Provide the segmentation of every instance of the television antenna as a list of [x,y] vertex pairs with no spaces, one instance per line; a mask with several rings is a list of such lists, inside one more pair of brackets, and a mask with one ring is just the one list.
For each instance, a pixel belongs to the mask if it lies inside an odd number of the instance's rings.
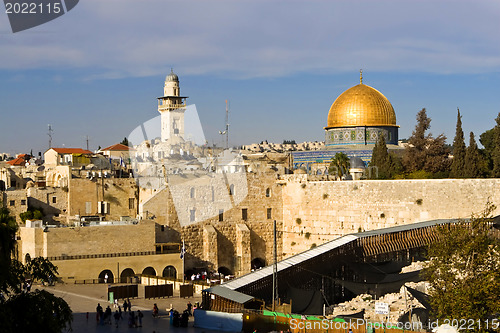
[[226,137],[226,149],[228,149],[228,143],[229,125],[228,121],[229,113],[228,100],[226,99],[225,101],[226,105],[226,109],[225,126],[225,130],[223,131],[219,131],[220,136],[221,135],[225,135]]
[[48,125],[48,134],[47,132],[49,139],[49,150],[52,146],[52,136],[53,130],[51,125],[49,123]]

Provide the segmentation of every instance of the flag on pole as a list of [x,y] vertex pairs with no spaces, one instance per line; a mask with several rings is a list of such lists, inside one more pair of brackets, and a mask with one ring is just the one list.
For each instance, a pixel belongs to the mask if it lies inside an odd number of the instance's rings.
[[182,245],[182,246],[180,254],[180,259],[183,259],[185,254],[185,245],[183,240]]

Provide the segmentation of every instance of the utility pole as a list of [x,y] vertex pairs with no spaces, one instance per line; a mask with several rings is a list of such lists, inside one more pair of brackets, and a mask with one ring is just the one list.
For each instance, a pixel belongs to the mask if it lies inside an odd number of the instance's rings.
[[86,139],[86,149],[89,150],[89,137],[87,134]]
[[274,242],[273,249],[274,262],[273,265],[273,276],[272,283],[273,281],[272,302],[272,309],[273,313],[275,311],[276,301],[279,297],[278,292],[277,268],[277,235],[276,224],[276,220],[274,220],[273,225]]
[[229,113],[228,100],[226,100],[226,109],[225,126],[225,130],[223,131],[219,131],[219,134],[227,136],[226,137],[226,147],[224,148],[228,149],[228,139],[229,125],[228,121]]

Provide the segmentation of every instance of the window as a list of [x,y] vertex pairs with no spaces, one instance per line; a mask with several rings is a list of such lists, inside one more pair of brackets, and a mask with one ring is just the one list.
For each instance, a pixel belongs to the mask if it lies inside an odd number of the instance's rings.
[[219,209],[219,222],[222,222],[224,220],[223,217],[224,210],[223,209]]
[[247,221],[248,215],[248,210],[247,208],[243,208],[242,211],[242,220]]
[[85,205],[85,213],[88,214],[92,214],[92,203],[90,202],[86,202]]
[[234,193],[234,184],[231,184],[229,189],[229,193],[231,196],[234,195],[235,191]]
[[54,196],[52,198],[52,203],[56,203],[57,202],[57,198],[58,197]]
[[190,193],[190,198],[194,198],[195,196],[195,188],[193,188],[195,187],[191,188]]
[[16,180],[11,180],[11,187],[16,187],[17,183]]
[[10,206],[15,206],[15,200],[10,200],[9,203]]
[[266,190],[266,197],[271,197],[271,190],[272,189],[268,188]]
[[193,210],[190,210],[190,221],[193,222],[195,221],[195,211],[196,213],[195,209],[191,209]]
[[135,198],[129,198],[129,209],[134,209],[135,207]]
[[267,208],[267,219],[272,219],[272,208]]
[[22,199],[24,200],[21,200],[21,205],[26,205],[26,200]]

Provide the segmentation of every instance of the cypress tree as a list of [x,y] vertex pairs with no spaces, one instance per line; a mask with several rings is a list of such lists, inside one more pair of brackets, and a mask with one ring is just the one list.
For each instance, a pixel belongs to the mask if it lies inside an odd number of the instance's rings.
[[455,178],[465,178],[465,159],[466,149],[464,139],[464,134],[462,129],[462,125],[460,111],[458,109],[456,129],[456,133],[453,144],[453,158],[451,168],[450,177]]
[[478,178],[483,176],[484,172],[483,165],[484,165],[483,160],[478,148],[475,139],[474,134],[471,130],[470,135],[470,139],[469,146],[466,150],[465,161],[465,169],[464,176],[467,178]]
[[500,178],[500,113],[499,113],[496,119],[497,124],[494,129],[494,145],[492,153],[493,166],[493,170],[492,175],[495,178]]
[[380,135],[376,143],[372,153],[372,158],[370,164],[371,167],[376,167],[378,171],[375,177],[381,179],[386,179],[388,176],[385,171],[386,171],[389,157],[385,140],[384,136]]

